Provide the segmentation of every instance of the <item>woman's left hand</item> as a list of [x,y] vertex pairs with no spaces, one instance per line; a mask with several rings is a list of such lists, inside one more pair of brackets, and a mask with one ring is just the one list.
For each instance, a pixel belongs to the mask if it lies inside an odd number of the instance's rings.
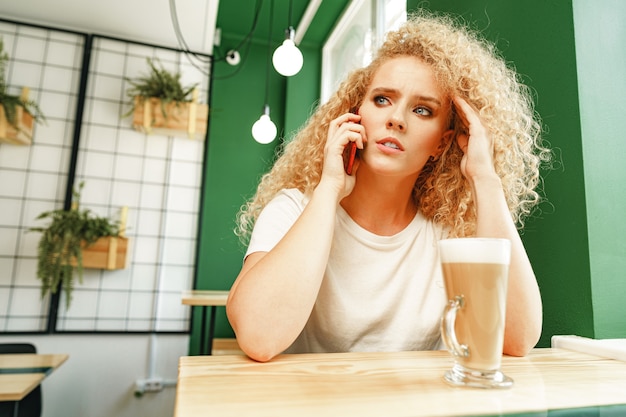
[[457,96],[454,101],[458,114],[462,122],[465,126],[465,130],[457,136],[457,142],[464,154],[461,163],[461,170],[463,175],[470,181],[474,181],[485,176],[491,176],[495,175],[495,171],[493,157],[493,142],[487,130],[484,126],[477,112],[463,99]]

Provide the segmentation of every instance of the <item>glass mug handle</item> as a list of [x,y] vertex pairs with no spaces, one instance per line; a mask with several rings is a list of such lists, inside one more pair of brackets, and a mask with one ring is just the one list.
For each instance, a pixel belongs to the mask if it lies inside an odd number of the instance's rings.
[[458,310],[464,306],[464,297],[461,295],[457,295],[454,299],[449,301],[445,308],[441,321],[441,331],[443,342],[451,353],[455,356],[464,358],[469,357],[470,353],[467,345],[461,344],[458,341],[454,330],[456,317]]

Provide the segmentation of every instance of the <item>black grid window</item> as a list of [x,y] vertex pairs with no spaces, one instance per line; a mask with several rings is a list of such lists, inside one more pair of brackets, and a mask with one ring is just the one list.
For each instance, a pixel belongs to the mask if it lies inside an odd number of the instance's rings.
[[48,314],[48,298],[41,300],[39,282],[36,278],[36,250],[39,234],[25,232],[36,224],[34,220],[39,213],[63,207],[74,127],[74,122],[81,70],[80,64],[85,42],[85,35],[62,32],[0,21],[0,34],[10,58],[7,75],[8,92],[19,96],[22,85],[30,88],[30,98],[37,102],[48,120],[46,124],[35,124],[32,146],[22,146],[0,143],[0,235],[0,332],[38,332],[46,329]]
[[[49,330],[59,332],[184,332],[189,330],[189,312],[181,303],[181,291],[193,288],[204,149],[204,140],[144,134],[131,129],[131,117],[122,117],[130,109],[127,80],[149,73],[146,57],[155,58],[168,70],[181,72],[184,85],[199,83],[199,102],[208,102],[208,68],[198,68],[180,51],[105,37],[76,34],[0,21],[0,34],[11,57],[9,85],[28,85],[48,119],[47,125],[37,125],[32,146],[0,145],[0,271],[0,332],[33,332]],[[131,243],[126,269],[110,271],[86,269],[83,283],[75,286],[70,308],[66,310],[64,295],[55,298],[51,309],[49,298],[40,299],[39,282],[36,278],[36,247],[40,234],[24,233],[27,228],[38,225],[34,220],[39,213],[68,205],[68,183],[84,183],[80,207],[116,219],[122,206],[128,207],[127,234]],[[82,58],[87,50],[90,62],[83,69]],[[82,114],[81,123],[74,125],[75,114]],[[51,329],[48,323],[49,314],[54,315]],[[28,53],[16,53],[22,48],[28,48]]]

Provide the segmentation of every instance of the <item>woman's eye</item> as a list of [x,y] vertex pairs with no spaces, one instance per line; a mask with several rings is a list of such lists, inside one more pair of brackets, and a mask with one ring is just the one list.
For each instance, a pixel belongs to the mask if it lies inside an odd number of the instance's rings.
[[425,107],[419,107],[415,109],[415,112],[419,115],[424,116],[428,116],[432,115],[432,114],[431,110]]
[[378,96],[374,97],[374,103],[378,105],[388,104],[388,100],[386,97],[382,96]]

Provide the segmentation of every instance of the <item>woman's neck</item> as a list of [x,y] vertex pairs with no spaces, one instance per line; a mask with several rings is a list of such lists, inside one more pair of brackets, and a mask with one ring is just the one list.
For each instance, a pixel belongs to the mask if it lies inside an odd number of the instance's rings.
[[418,210],[413,199],[413,188],[415,179],[409,178],[400,180],[377,176],[373,178],[369,176],[367,178],[359,177],[352,192],[339,203],[355,222],[365,229],[375,234],[383,236],[391,236],[405,229],[414,218]]

